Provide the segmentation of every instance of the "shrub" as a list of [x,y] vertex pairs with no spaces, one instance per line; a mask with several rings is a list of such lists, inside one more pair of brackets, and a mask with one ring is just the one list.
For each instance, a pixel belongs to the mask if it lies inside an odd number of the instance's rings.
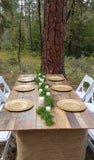
[[14,65],[18,64],[17,57],[17,51],[16,50],[12,50],[10,54],[9,63],[9,65]]
[[8,40],[4,40],[1,44],[1,48],[4,50],[10,50],[12,46],[10,41]]
[[39,55],[37,52],[33,51],[32,54],[33,58],[34,57],[40,56]]

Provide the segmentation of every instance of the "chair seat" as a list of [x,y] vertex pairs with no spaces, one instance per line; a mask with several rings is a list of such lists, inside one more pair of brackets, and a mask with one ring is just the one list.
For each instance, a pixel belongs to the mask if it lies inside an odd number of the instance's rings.
[[84,95],[81,91],[76,91],[77,95],[82,99]]
[[12,131],[0,131],[0,142],[2,142],[6,141],[10,138],[11,132]]
[[94,129],[89,129],[88,132],[89,136],[94,140]]
[[85,104],[90,111],[94,114],[94,104],[85,102]]

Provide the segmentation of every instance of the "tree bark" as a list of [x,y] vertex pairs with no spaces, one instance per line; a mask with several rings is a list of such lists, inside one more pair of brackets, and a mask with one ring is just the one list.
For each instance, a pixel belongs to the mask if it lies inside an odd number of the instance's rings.
[[53,0],[55,1],[49,0],[45,0],[44,9],[44,25],[43,42],[43,46],[42,57],[41,55],[42,60],[41,71],[46,73],[59,74],[63,73],[65,76],[64,61],[64,52],[63,54],[64,43],[65,29],[66,19],[67,1],[68,0]]

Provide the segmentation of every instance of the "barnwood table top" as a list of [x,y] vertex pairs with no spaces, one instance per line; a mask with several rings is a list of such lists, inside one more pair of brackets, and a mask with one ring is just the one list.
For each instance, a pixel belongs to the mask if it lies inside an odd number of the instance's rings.
[[[33,81],[34,82],[29,82],[26,84],[31,84],[35,86],[35,90],[27,92],[18,92],[13,88],[9,97],[6,102],[6,103],[11,100],[16,99],[28,99],[33,101],[34,105],[32,109],[26,111],[20,112],[10,112],[3,108],[3,109],[0,113],[0,130],[16,130],[14,131],[23,130],[34,130],[57,129],[83,129],[94,128],[94,117],[92,113],[87,109],[85,111],[81,112],[74,112],[76,113],[64,111],[58,108],[56,104],[58,103],[56,102],[62,99],[72,99],[81,100],[77,95],[74,90],[67,92],[58,92],[51,90],[51,94],[54,98],[55,102],[55,106],[51,111],[51,112],[53,115],[53,119],[55,123],[55,124],[50,127],[49,127],[44,124],[44,120],[41,119],[39,115],[36,114],[36,110],[38,107],[38,85]],[[69,85],[68,81],[66,79],[63,81],[58,82],[46,81],[50,84],[65,84]],[[22,77],[26,77],[30,76],[35,77],[37,76],[33,74],[22,74],[24,75],[20,75],[19,78]],[[14,86],[16,86],[19,84],[24,84],[17,81]],[[52,76],[50,75],[46,75],[46,77],[48,76]],[[63,75],[58,75],[61,76]]]

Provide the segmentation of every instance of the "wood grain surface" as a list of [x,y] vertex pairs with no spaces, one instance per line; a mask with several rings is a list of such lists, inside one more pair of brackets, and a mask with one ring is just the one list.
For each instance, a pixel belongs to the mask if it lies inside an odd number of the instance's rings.
[[[81,101],[82,101],[77,95],[74,90],[67,92],[59,92],[52,90],[51,89],[51,94],[54,98],[55,102],[55,106],[52,110],[51,112],[53,115],[53,119],[55,122],[55,124],[50,127],[49,127],[45,125],[43,120],[41,119],[39,115],[36,114],[36,110],[38,107],[39,106],[38,101],[38,85],[33,81],[34,82],[29,82],[26,84],[32,84],[35,88],[35,90],[27,92],[18,92],[14,90],[14,86],[9,97],[6,102],[6,103],[11,100],[16,99],[28,99],[33,101],[34,105],[32,109],[26,111],[20,112],[10,112],[3,108],[1,112],[0,113],[0,130],[13,130],[17,131],[24,130],[28,130],[53,129],[83,129],[94,128],[94,116],[87,108],[85,111],[72,113],[73,112],[67,112],[62,110],[57,107],[57,101],[61,100],[62,99],[75,99]],[[58,84],[69,85],[69,82],[65,79],[64,81],[56,82],[54,82],[47,80],[48,83],[53,85],[54,84]],[[34,77],[37,75],[31,74],[24,74],[26,75],[21,75],[17,78],[24,77],[26,77],[30,76]],[[24,84],[17,81],[15,84],[15,86],[19,85],[20,84]],[[52,76],[50,75],[46,75],[46,77],[48,76]],[[61,76],[63,75],[58,75]]]

